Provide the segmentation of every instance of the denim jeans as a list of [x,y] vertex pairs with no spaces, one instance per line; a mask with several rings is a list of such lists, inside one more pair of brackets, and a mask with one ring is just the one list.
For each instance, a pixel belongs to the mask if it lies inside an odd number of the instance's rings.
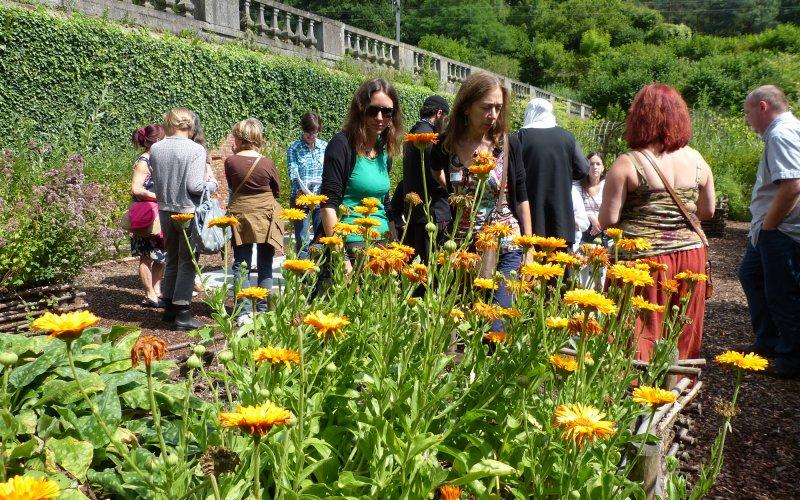
[[[304,220],[294,222],[295,238],[295,251],[298,259],[307,259],[309,255],[309,245],[310,241],[309,232],[309,225],[312,224],[311,228],[315,233],[321,224],[321,214],[319,206],[315,206],[311,213],[311,217],[307,216]],[[296,196],[290,199],[290,206],[294,208]]]
[[[249,276],[252,265],[253,244],[233,245],[234,260],[233,267],[238,284],[237,289],[251,286]],[[274,251],[274,247],[267,243],[257,244],[257,262],[258,286],[264,288],[272,292],[273,279],[272,278],[273,272],[272,268],[273,264]],[[250,300],[243,300],[243,305],[240,316],[252,312],[252,305]],[[257,302],[257,312],[263,312],[267,310],[267,302],[265,300]]]
[[[503,274],[507,279],[512,271],[519,270],[522,260],[522,250],[514,250],[509,252],[503,252],[499,253],[497,271]],[[513,302],[513,297],[509,292],[504,282],[501,281],[498,285],[498,289],[493,293],[493,302],[505,308],[511,307]],[[492,331],[503,331],[504,329],[502,321],[496,319],[492,324]]]
[[800,244],[778,230],[765,230],[761,229],[756,246],[749,243],[739,269],[739,278],[747,298],[755,340],[757,346],[774,350],[779,358],[787,358],[800,365]]

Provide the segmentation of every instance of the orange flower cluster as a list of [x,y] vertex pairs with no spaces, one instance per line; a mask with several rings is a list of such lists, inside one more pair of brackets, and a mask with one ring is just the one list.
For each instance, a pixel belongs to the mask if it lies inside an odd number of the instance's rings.
[[272,347],[260,348],[252,353],[253,361],[257,363],[266,362],[275,365],[282,363],[286,365],[287,368],[291,368],[292,363],[296,364],[300,362],[300,355],[297,351],[290,349]]
[[483,340],[496,344],[504,342],[510,342],[510,337],[507,336],[505,332],[501,331],[492,331],[484,335]]
[[222,228],[231,227],[236,227],[240,224],[237,218],[233,216],[223,216],[212,219],[208,222],[208,227],[224,227]]
[[340,235],[345,236],[353,234],[358,234],[360,229],[357,225],[340,222],[336,222],[333,228],[334,232]]
[[588,264],[593,265],[597,265],[605,267],[608,267],[610,263],[608,251],[605,247],[597,245],[585,244],[580,247],[581,252],[586,258]]
[[317,335],[321,337],[326,337],[330,335],[336,338],[339,334],[343,335],[342,330],[351,323],[346,316],[339,316],[332,314],[327,314],[321,311],[315,311],[305,316],[302,323],[312,326],[317,330]]
[[493,321],[505,318],[516,318],[520,316],[520,312],[513,308],[504,308],[497,304],[489,304],[478,301],[473,306],[473,311],[476,315],[480,316],[488,321]]
[[428,145],[432,145],[438,143],[439,133],[406,133],[405,136],[405,142],[411,143],[418,148],[425,149]]
[[400,273],[406,263],[409,259],[409,255],[402,251],[391,248],[380,247],[382,248],[373,247],[367,250],[366,254],[368,258],[365,267],[377,275],[388,275],[394,272]]
[[410,281],[414,283],[427,284],[428,278],[428,270],[426,266],[422,264],[417,263],[406,267],[402,270],[402,274]]
[[392,242],[387,246],[392,249],[400,251],[406,254],[409,258],[413,257],[415,251],[413,247],[396,242]]
[[[449,255],[449,260],[455,269],[461,269],[471,271],[477,266],[481,259],[479,255],[477,254],[462,250],[458,250]],[[438,255],[437,260],[440,265],[444,264],[445,260],[445,254],[441,251]]]
[[670,293],[677,293],[679,288],[679,284],[677,280],[673,279],[669,279],[661,282],[661,287],[665,292]]
[[602,333],[602,328],[598,321],[592,317],[589,317],[585,324],[582,315],[576,315],[569,319],[568,326],[568,331],[573,334],[579,334],[589,336],[596,336]]
[[486,178],[491,171],[496,167],[496,161],[493,155],[489,152],[481,152],[473,154],[473,164],[467,168],[471,173],[481,178]]
[[498,246],[498,239],[493,235],[488,233],[480,232],[476,237],[475,247],[479,251],[484,252],[488,250],[496,249]]

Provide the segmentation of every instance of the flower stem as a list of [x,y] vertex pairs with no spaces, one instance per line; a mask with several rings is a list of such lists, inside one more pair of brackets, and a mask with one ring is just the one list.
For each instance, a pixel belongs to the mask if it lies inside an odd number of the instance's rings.
[[298,350],[300,358],[299,366],[300,372],[300,382],[298,386],[298,396],[297,437],[296,452],[297,458],[294,489],[299,491],[301,473],[304,465],[304,460],[305,456],[303,452],[304,430],[304,417],[306,398],[305,393],[307,381],[307,377],[303,339],[303,328],[297,328],[298,344]]
[[153,417],[154,426],[155,428],[162,454],[162,459],[166,460],[167,454],[167,448],[163,436],[159,411],[155,401],[154,391],[152,381],[152,370],[150,365],[146,364],[146,370],[147,381],[149,400]]
[[210,475],[209,480],[211,484],[215,500],[222,500],[221,494],[219,488],[216,478],[214,475]]
[[[6,366],[3,370],[2,397],[0,400],[0,404],[2,404],[3,409],[11,414],[10,401],[7,402],[7,398],[8,394],[7,390],[9,377],[12,370],[10,366]],[[5,437],[0,435],[0,482],[6,482],[5,463]]]
[[254,442],[253,467],[253,495],[256,500],[261,500],[260,475],[260,436],[256,434],[253,436]]

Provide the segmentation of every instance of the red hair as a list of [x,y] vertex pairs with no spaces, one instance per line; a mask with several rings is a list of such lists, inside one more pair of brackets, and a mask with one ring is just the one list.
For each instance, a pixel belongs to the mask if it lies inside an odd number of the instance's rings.
[[668,153],[679,149],[687,145],[692,135],[692,125],[687,104],[677,90],[667,85],[659,83],[655,83],[644,86],[635,96],[626,120],[625,140],[631,149],[640,149],[650,146],[656,146],[657,150]]

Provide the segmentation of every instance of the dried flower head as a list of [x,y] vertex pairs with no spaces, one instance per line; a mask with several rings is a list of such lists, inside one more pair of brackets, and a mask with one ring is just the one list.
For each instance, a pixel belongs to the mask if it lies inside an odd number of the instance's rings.
[[[476,265],[480,262],[481,258],[478,254],[473,253],[462,250],[458,250],[449,255],[449,259],[454,268],[469,271],[474,271]],[[437,260],[440,265],[445,263],[445,253],[441,252],[438,255]]]
[[583,315],[576,315],[568,320],[568,329],[570,333],[583,335],[591,337],[592,336],[596,336],[602,333],[602,328],[598,321],[592,317],[588,317],[584,323]]
[[231,450],[222,446],[210,446],[203,455],[200,460],[200,467],[204,474],[208,476],[218,476],[222,474],[233,472],[237,469],[240,460],[237,454]]
[[730,401],[719,399],[715,399],[714,404],[714,409],[716,413],[724,418],[728,418],[729,419],[735,417],[739,412],[738,408]]
[[417,206],[421,204],[422,204],[422,200],[420,196],[415,192],[410,192],[406,194],[404,199],[406,203],[412,206]]
[[65,341],[71,341],[77,338],[82,334],[84,330],[99,322],[100,318],[87,311],[74,311],[56,315],[51,312],[46,312],[41,316],[32,322],[31,327],[35,330],[41,330],[48,331],[50,337],[60,338]]
[[140,361],[148,368],[151,366],[152,362],[166,357],[166,343],[158,337],[152,336],[140,336],[134,344],[131,350],[131,363],[132,367],[136,367]]

